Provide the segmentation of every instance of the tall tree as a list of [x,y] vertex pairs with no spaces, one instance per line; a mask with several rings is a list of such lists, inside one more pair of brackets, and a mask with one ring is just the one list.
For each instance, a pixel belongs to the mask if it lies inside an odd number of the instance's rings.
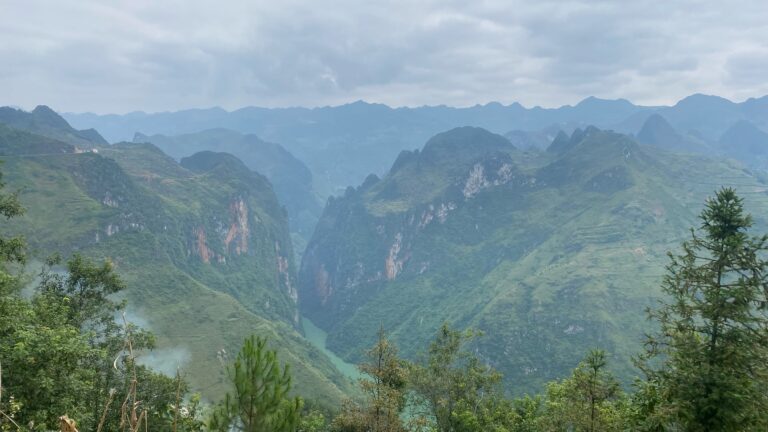
[[[109,261],[99,265],[77,254],[66,263],[65,271],[54,271],[53,267],[62,264],[58,256],[50,259],[40,276],[41,281],[29,299],[21,295],[21,286],[26,280],[23,270],[25,247],[23,238],[0,238],[0,370],[0,430],[16,429],[15,421],[31,430],[51,430],[58,425],[60,416],[67,414],[76,421],[80,431],[96,431],[100,422],[103,430],[118,430],[121,412],[119,400],[123,400],[129,390],[128,381],[135,382],[133,395],[147,416],[147,423],[160,429],[170,425],[169,406],[176,410],[185,409],[179,430],[193,430],[198,426],[195,402],[182,408],[179,402],[188,389],[182,380],[175,381],[144,366],[135,365],[134,359],[117,355],[124,350],[129,333],[133,349],[152,348],[152,335],[129,324],[119,325],[113,317],[124,308],[125,302],[115,302],[110,296],[126,287]],[[0,174],[0,216],[8,219],[21,215],[24,211],[16,193],[3,193]]]
[[[425,363],[413,365],[408,378],[417,397],[416,407],[425,407],[428,411],[428,417],[433,419],[437,430],[443,432],[471,430],[467,425],[472,424],[481,427],[490,423],[501,425],[512,420],[499,415],[499,404],[503,402],[498,388],[501,378],[500,374],[481,362],[479,358],[465,349],[466,344],[479,334],[471,331],[463,332],[451,329],[446,322],[438,332],[428,351]],[[513,414],[511,408],[508,413]]]
[[406,369],[403,362],[398,356],[397,347],[387,338],[383,327],[379,329],[377,342],[366,354],[367,361],[361,364],[358,369],[365,375],[360,380],[360,386],[367,398],[366,405],[362,407],[350,401],[346,401],[342,411],[333,422],[334,430],[348,432],[400,432],[405,430],[400,415],[405,405]]
[[245,342],[235,361],[234,365],[229,371],[229,376],[235,391],[227,394],[224,400],[215,408],[209,421],[209,428],[216,431],[227,432],[234,430],[246,432],[291,432],[296,430],[300,417],[301,401],[298,397],[290,398],[291,382],[290,368],[287,364],[281,369],[276,352],[267,349],[267,339],[251,336]]
[[618,382],[612,374],[606,369],[607,363],[605,352],[601,350],[592,350],[573,372],[571,376],[561,381],[548,383],[544,411],[541,421],[541,429],[554,431],[563,430],[569,430],[585,432],[599,432],[623,430],[623,403],[624,399]]
[[669,429],[691,431],[739,431],[768,429],[768,395],[766,391],[768,356],[768,332],[766,266],[765,254],[767,237],[751,237],[746,232],[752,225],[752,218],[744,212],[742,199],[731,188],[724,188],[708,201],[700,216],[702,223],[700,231],[691,230],[691,239],[682,244],[683,253],[676,256],[671,254],[662,288],[667,297],[656,310],[649,311],[649,317],[659,323],[659,333],[648,337],[646,351],[637,361],[647,377],[639,392],[641,424],[648,429]]
[[[10,266],[17,264],[24,264],[26,257],[25,243],[23,239],[19,237],[6,238],[0,237],[0,298],[6,298],[10,295],[15,293],[19,287],[19,275],[14,273]],[[6,220],[22,215],[25,211],[18,198],[18,193],[7,193],[1,192],[5,185],[2,181],[2,173],[0,173],[0,216]]]

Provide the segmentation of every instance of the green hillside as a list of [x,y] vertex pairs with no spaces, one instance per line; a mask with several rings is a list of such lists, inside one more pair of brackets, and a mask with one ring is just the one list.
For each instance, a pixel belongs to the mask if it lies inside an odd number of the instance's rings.
[[41,105],[29,112],[9,107],[0,107],[0,123],[18,129],[61,141],[85,149],[108,144],[106,140],[94,129],[78,130],[74,129],[61,117],[47,106]]
[[261,173],[270,181],[281,204],[285,206],[288,213],[289,223],[297,254],[302,252],[322,211],[322,203],[314,189],[312,174],[307,166],[279,144],[264,141],[254,134],[243,134],[230,130],[218,128],[195,133],[173,136],[156,135],[148,136],[138,133],[133,138],[136,143],[153,143],[167,154],[178,160],[198,152],[205,151],[225,152],[234,155],[252,170]]
[[557,139],[550,152],[522,152],[502,137],[478,128],[459,128],[433,137],[420,152],[403,152],[383,180],[371,175],[362,185],[329,202],[305,254],[299,276],[301,312],[329,333],[328,346],[347,360],[355,360],[362,348],[370,345],[378,327],[383,324],[408,356],[422,349],[443,321],[486,332],[476,347],[479,355],[503,373],[511,392],[539,391],[545,382],[566,375],[591,347],[602,348],[611,353],[615,371],[626,381],[633,372],[629,357],[638,351],[646,325],[644,310],[656,297],[668,250],[677,248],[695,221],[707,195],[721,185],[735,185],[747,198],[748,207],[764,227],[762,216],[768,186],[735,162],[714,161],[701,156],[682,156],[643,146],[624,135],[591,127]]
[[[10,190],[18,189],[27,215],[2,224],[3,233],[20,233],[27,238],[32,254],[40,259],[55,251],[66,255],[76,251],[96,259],[110,259],[129,286],[126,292],[130,313],[157,334],[160,349],[146,361],[173,362],[181,366],[192,385],[211,401],[221,396],[226,387],[224,367],[239,349],[243,338],[253,333],[269,337],[283,360],[292,364],[297,393],[335,405],[351,387],[323,353],[306,342],[298,331],[295,266],[286,216],[265,177],[251,171],[231,155],[220,153],[198,153],[179,164],[152,145],[124,143],[79,153],[72,145],[0,125],[0,156],[4,177]],[[171,360],[161,358],[167,353]]]

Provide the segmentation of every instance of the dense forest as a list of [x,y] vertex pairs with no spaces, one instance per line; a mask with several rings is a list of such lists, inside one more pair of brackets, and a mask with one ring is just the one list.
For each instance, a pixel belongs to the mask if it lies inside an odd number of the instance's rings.
[[[127,305],[114,296],[126,287],[111,262],[95,262],[76,254],[65,260],[66,271],[52,271],[63,260],[53,250],[38,276],[25,272],[26,250],[23,237],[0,238],[0,362],[0,428],[4,431],[136,431],[147,430],[340,431],[661,431],[759,431],[768,428],[768,291],[765,254],[768,238],[751,233],[752,220],[734,189],[722,188],[708,201],[689,237],[669,259],[661,289],[665,296],[646,313],[656,329],[646,336],[644,348],[634,356],[637,375],[633,385],[623,387],[607,368],[612,358],[598,347],[584,352],[582,361],[567,377],[548,383],[539,393],[511,399],[500,385],[502,376],[467,347],[483,333],[455,329],[445,322],[415,362],[402,359],[384,327],[379,329],[375,345],[365,353],[357,393],[333,410],[293,391],[291,364],[280,360],[266,338],[248,337],[227,370],[229,388],[223,400],[206,405],[189,389],[182,369],[173,378],[156,372],[136,360],[154,345],[154,335],[118,317]],[[6,220],[24,218],[25,209],[16,192],[4,191],[0,198],[0,211]]]
[[768,432],[768,44],[768,0],[655,0],[309,1],[0,0],[0,432]]

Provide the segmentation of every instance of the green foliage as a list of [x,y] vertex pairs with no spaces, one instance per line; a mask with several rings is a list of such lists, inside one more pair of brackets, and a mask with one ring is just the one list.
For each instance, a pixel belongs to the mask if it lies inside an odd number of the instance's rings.
[[330,427],[325,414],[318,410],[308,410],[310,411],[303,412],[296,432],[330,432]]
[[[187,393],[186,384],[179,380],[175,381],[136,364],[133,357],[115,360],[127,342],[138,349],[152,347],[152,336],[130,325],[118,326],[113,316],[125,306],[110,299],[112,295],[122,290],[125,286],[108,261],[100,266],[77,254],[68,261],[64,272],[54,272],[50,267],[61,263],[58,257],[52,258],[42,272],[31,298],[22,297],[19,289],[23,274],[11,275],[9,265],[24,263],[24,245],[20,238],[0,241],[0,278],[2,285],[0,292],[0,430],[16,430],[20,427],[31,430],[50,430],[58,426],[59,417],[66,414],[77,421],[81,430],[97,430],[97,423],[107,430],[117,430],[126,411],[115,400],[126,400],[132,388],[134,400],[139,400],[147,422],[159,427],[171,424],[166,421],[168,408],[175,394],[177,401]],[[16,195],[0,195],[0,213],[9,219],[24,212]],[[194,426],[197,402],[193,401],[191,413],[188,408],[185,425]],[[191,426],[181,430],[200,430]]]
[[56,426],[58,417],[66,413],[73,415],[88,413],[87,400],[82,397],[90,392],[90,383],[94,382],[94,372],[87,367],[89,360],[99,357],[99,352],[90,346],[85,336],[66,319],[69,309],[68,305],[45,296],[38,296],[31,303],[21,298],[4,299],[0,313],[0,361],[3,367],[3,395],[12,396],[19,405],[18,417],[33,430],[47,430]]
[[425,362],[421,364],[413,364],[409,374],[409,381],[416,396],[415,406],[427,410],[422,415],[434,421],[435,427],[439,432],[450,432],[468,430],[483,430],[478,428],[497,423],[503,425],[510,420],[506,415],[512,414],[511,410],[507,410],[499,400],[501,394],[498,385],[501,379],[501,375],[481,362],[479,358],[466,350],[466,344],[479,335],[470,331],[462,332],[451,329],[445,322],[430,345]]
[[55,140],[85,149],[108,144],[94,129],[82,130],[75,130],[60,116],[47,106],[39,105],[31,113],[8,107],[0,107],[0,123],[9,125],[17,129],[34,133]]
[[225,129],[212,129],[190,134],[171,136],[156,135],[150,136],[135,134],[134,143],[152,143],[177,160],[202,151],[224,152],[233,155],[242,161],[248,168],[265,176],[269,179],[280,202],[286,208],[296,253],[301,254],[311,234],[322,210],[320,199],[313,190],[312,174],[302,161],[297,159],[281,145],[264,141],[255,135],[244,135],[234,131]]
[[[295,267],[286,217],[267,180],[234,161],[225,161],[210,172],[198,173],[185,168],[150,144],[121,144],[99,148],[97,152],[74,153],[72,145],[37,135],[0,125],[0,153],[7,160],[3,167],[9,184],[28,209],[25,217],[2,222],[0,232],[5,238],[21,235],[28,241],[30,259],[42,261],[55,250],[65,256],[76,254],[96,262],[109,262],[119,273],[126,286],[115,298],[130,302],[130,315],[138,312],[152,327],[158,347],[187,350],[189,357],[184,369],[192,387],[202,392],[205,399],[217,400],[226,392],[224,368],[216,354],[224,350],[236,353],[247,334],[268,335],[282,357],[292,363],[298,389],[305,395],[321,401],[328,407],[337,405],[353,385],[319,352],[304,340],[296,328]],[[236,238],[226,245],[227,238],[234,223],[239,198],[247,208],[247,232],[248,250],[236,252]],[[204,263],[203,245],[212,253]],[[16,263],[5,274],[14,275]],[[98,397],[106,401],[107,393]]]
[[290,368],[287,364],[281,369],[276,352],[266,348],[267,340],[251,336],[245,342],[235,361],[234,365],[229,371],[229,378],[234,388],[214,410],[209,421],[209,429],[216,431],[227,432],[233,429],[248,432],[287,432],[296,430],[300,419],[301,401],[298,397],[290,398],[291,382]]
[[677,430],[694,431],[726,431],[765,430],[768,425],[768,398],[766,394],[768,350],[768,318],[766,314],[767,294],[765,255],[768,237],[751,237],[746,233],[753,223],[751,217],[744,212],[743,201],[732,189],[724,188],[708,201],[701,215],[701,236],[693,230],[691,239],[683,243],[683,254],[676,256],[671,254],[662,289],[668,297],[649,316],[661,326],[658,334],[648,337],[647,349],[638,362],[647,378],[639,392],[640,418],[651,418],[642,422],[648,429],[658,429],[663,426]]
[[[384,324],[406,359],[414,359],[446,319],[460,328],[476,328],[489,336],[474,343],[477,354],[504,374],[504,389],[516,396],[541,391],[549,381],[567,376],[583,357],[585,347],[602,347],[612,358],[608,367],[624,385],[630,385],[636,372],[631,359],[642,347],[640,335],[653,330],[643,311],[659,297],[667,251],[679,246],[714,184],[738,184],[745,192],[746,206],[764,210],[766,202],[761,178],[734,163],[687,155],[676,155],[638,144],[625,135],[590,128],[580,132],[563,152],[527,153],[508,149],[484,138],[485,133],[458,132],[454,143],[445,136],[432,142],[431,151],[405,153],[382,179],[372,178],[342,196],[330,200],[305,255],[299,275],[302,313],[328,332],[327,346],[346,361],[359,362],[366,347],[372,345],[379,322]],[[473,172],[479,189],[474,195],[463,192]],[[756,226],[765,228],[768,212],[755,211]]]
[[573,372],[571,376],[561,381],[548,384],[541,422],[542,429],[554,431],[567,430],[591,432],[602,431],[623,431],[627,420],[624,418],[625,402],[617,380],[606,369],[607,364],[605,352],[601,350],[592,350]]
[[109,299],[108,295],[120,290],[123,284],[109,264],[97,265],[77,255],[68,261],[66,274],[43,270],[40,284],[30,300],[15,295],[3,297],[0,301],[0,360],[4,368],[3,392],[14,397],[17,415],[32,430],[49,430],[57,425],[59,416],[66,414],[77,421],[81,429],[94,429],[103,416],[105,430],[116,430],[123,414],[120,403],[128,398],[132,383],[136,383],[134,398],[141,401],[141,408],[148,422],[156,426],[167,424],[167,412],[177,394],[187,394],[186,384],[156,373],[144,366],[135,365],[135,358],[122,355],[129,340],[132,350],[152,348],[152,335],[129,324],[121,326],[114,322],[114,313],[123,306]]
[[364,376],[358,380],[365,397],[365,403],[362,407],[351,401],[347,401],[342,407],[342,411],[334,420],[332,426],[334,431],[343,432],[400,432],[404,430],[401,414],[405,406],[406,394],[406,368],[403,361],[398,356],[397,347],[389,341],[382,326],[379,330],[377,342],[371,349],[366,352],[366,361],[358,367]]
[[[25,243],[23,239],[19,237],[14,237],[8,238],[0,236],[0,298],[4,298],[18,289],[19,279],[18,275],[13,275],[11,265],[18,264],[24,264],[26,257]],[[18,197],[18,192],[10,194],[2,191],[5,185],[2,180],[2,173],[0,173],[0,217],[4,217],[6,221],[24,214],[25,210],[21,204]]]

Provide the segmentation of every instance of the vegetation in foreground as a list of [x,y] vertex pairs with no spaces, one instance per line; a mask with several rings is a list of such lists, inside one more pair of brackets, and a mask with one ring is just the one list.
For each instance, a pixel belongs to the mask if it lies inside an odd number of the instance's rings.
[[[305,408],[303,400],[291,393],[290,366],[281,364],[264,339],[249,338],[228,373],[233,388],[224,400],[203,414],[197,397],[189,394],[182,377],[169,378],[136,363],[136,353],[153,347],[152,335],[114,317],[126,306],[110,298],[125,287],[108,261],[100,266],[76,255],[67,262],[65,274],[44,269],[32,296],[23,295],[25,247],[22,238],[0,238],[0,377],[0,431],[79,430],[83,431],[194,430],[385,432],[390,431],[617,431],[621,430],[722,431],[766,430],[768,426],[767,372],[768,326],[764,254],[768,237],[749,237],[750,217],[744,213],[742,201],[732,189],[722,189],[707,204],[701,215],[702,225],[683,246],[682,255],[671,256],[662,288],[667,297],[648,316],[658,324],[658,333],[647,336],[646,349],[635,358],[641,375],[630,394],[623,391],[606,368],[608,359],[601,349],[591,350],[569,377],[548,384],[543,394],[515,399],[507,399],[499,384],[502,376],[465,347],[477,334],[443,325],[419,362],[403,361],[383,330],[360,368],[365,375],[359,382],[364,398],[346,401],[335,414]],[[19,217],[24,211],[15,194],[0,195],[0,213],[6,218]]]

